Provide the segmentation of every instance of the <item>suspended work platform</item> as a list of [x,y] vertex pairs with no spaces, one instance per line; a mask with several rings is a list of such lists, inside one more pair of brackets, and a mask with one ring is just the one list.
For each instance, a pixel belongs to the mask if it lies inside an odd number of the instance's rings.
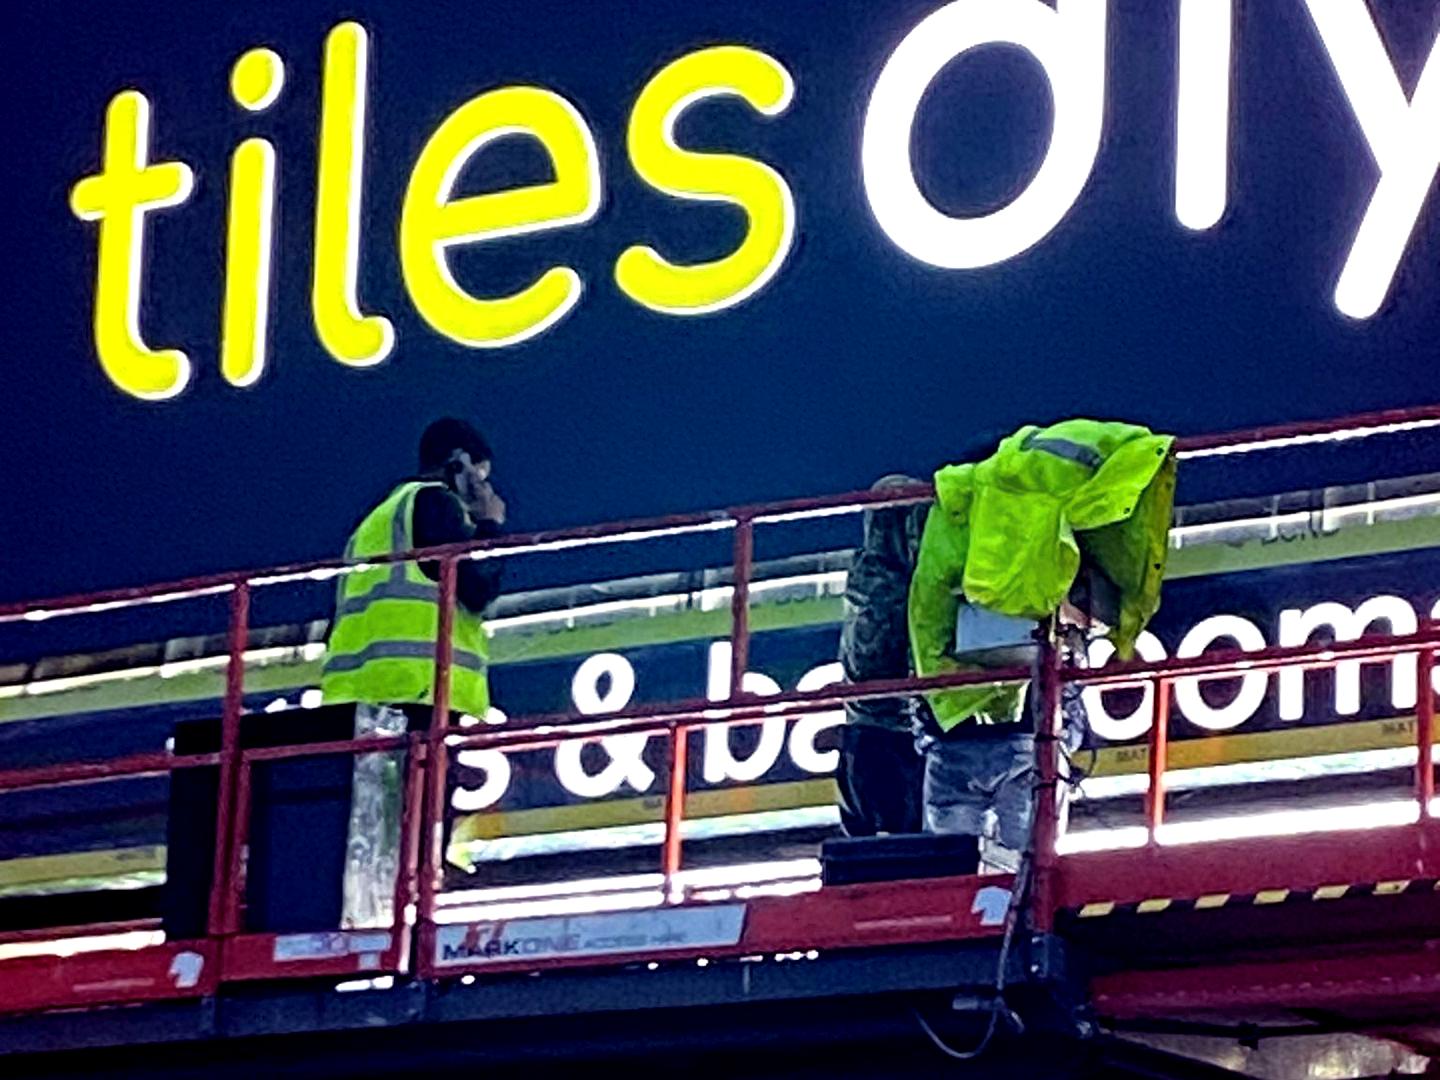
[[[1061,667],[1052,650],[1040,671],[1039,791],[1034,850],[1018,876],[937,874],[916,879],[833,886],[803,874],[757,883],[686,863],[687,843],[700,835],[688,783],[699,733],[833,710],[850,700],[1030,676],[1029,670],[793,690],[763,697],[746,690],[756,529],[928,497],[927,491],[895,491],[775,504],[497,540],[422,553],[438,563],[442,612],[453,608],[457,562],[704,533],[732,533],[729,698],[650,703],[603,714],[514,717],[503,727],[447,725],[448,633],[439,634],[435,718],[427,730],[391,737],[257,746],[243,737],[252,604],[260,590],[332,579],[348,570],[339,560],[0,608],[0,622],[19,625],[115,611],[136,614],[208,597],[228,604],[227,681],[215,752],[146,751],[97,759],[84,753],[0,773],[0,798],[35,798],[62,807],[69,792],[197,771],[214,777],[212,863],[202,932],[175,938],[158,918],[0,930],[0,1051],[19,1072],[94,1068],[97,1054],[152,1074],[273,1061],[341,1075],[381,1075],[396,1068],[471,1069],[495,1062],[640,1062],[661,1053],[700,1054],[762,1075],[873,1075],[877,1069],[962,1069],[946,1058],[987,1046],[969,1074],[1149,1076],[1279,1076],[1297,1062],[1330,1061],[1333,1077],[1425,1073],[1440,1051],[1440,833],[1434,787],[1435,658],[1440,628],[1425,618],[1414,632],[1085,668]],[[1355,663],[1409,665],[1420,688],[1412,725],[1414,754],[1408,791],[1252,817],[1228,834],[1167,817],[1170,709],[1176,690],[1264,671],[1333,669]],[[585,908],[542,888],[472,904],[446,884],[448,775],[480,750],[510,755],[583,739],[619,746],[627,736],[663,741],[667,766],[653,870],[600,882]],[[393,925],[367,929],[263,926],[259,852],[274,841],[255,822],[272,765],[406,750],[400,860]],[[1061,688],[1071,682],[1108,690],[1145,688],[1151,712],[1143,825],[1066,836],[1054,797],[1063,770],[1055,727]],[[1222,454],[1440,422],[1426,411],[1182,442],[1182,454]]]

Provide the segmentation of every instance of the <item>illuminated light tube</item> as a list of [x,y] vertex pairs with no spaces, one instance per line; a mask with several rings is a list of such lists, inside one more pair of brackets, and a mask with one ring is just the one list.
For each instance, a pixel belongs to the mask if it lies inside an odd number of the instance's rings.
[[[487,625],[498,630],[630,612],[657,613],[664,608],[673,610],[698,608],[703,611],[728,609],[733,593],[732,586],[718,586],[685,593],[673,593],[633,599],[606,601],[578,606],[560,611],[544,611],[487,620]],[[844,571],[828,571],[752,582],[749,590],[752,598],[796,588],[813,588],[817,596],[843,593],[846,575]]]
[[658,872],[583,879],[575,879],[537,884],[448,891],[437,895],[436,904],[442,907],[450,907],[466,904],[479,904],[518,900],[531,900],[605,892],[626,892],[657,888],[664,883],[664,875]]
[[466,905],[438,910],[434,920],[439,924],[449,924],[531,917],[538,917],[614,911],[637,910],[661,906],[665,899],[663,890],[656,889],[644,891],[503,903]]
[[754,522],[758,524],[773,524],[788,523],[854,514],[873,508],[869,506],[833,506],[755,515]]
[[468,559],[479,560],[570,549],[577,547],[593,547],[621,543],[661,539],[704,532],[727,531],[733,528],[733,522],[726,518],[714,521],[624,532],[595,537],[561,538],[496,549],[480,549],[468,554]]
[[[659,872],[561,881],[527,885],[448,891],[437,896],[437,905],[445,908],[463,905],[477,905],[510,901],[535,900],[612,892],[629,892],[660,888],[666,879]],[[816,878],[820,873],[820,861],[815,858],[786,859],[683,870],[674,875],[673,884],[684,889],[696,889],[732,886],[749,886],[798,879]]]
[[[664,876],[657,873],[585,879],[444,893],[437,897],[437,907],[446,913],[441,921],[456,921],[455,910],[464,911],[468,919],[553,915],[649,907],[659,903]],[[820,860],[805,858],[692,869],[678,873],[672,883],[672,900],[683,899],[688,890],[696,900],[724,900],[757,896],[797,895],[820,888]]]
[[[462,845],[473,862],[484,862],[586,851],[609,850],[662,843],[664,833],[664,823],[650,823],[570,831],[562,833],[507,837],[472,841]],[[686,841],[838,825],[839,809],[832,805],[827,805],[686,820],[682,827],[682,836]]]
[[702,887],[738,885],[746,886],[797,878],[812,878],[820,875],[821,867],[819,858],[788,859],[692,869],[679,872],[676,876],[676,881],[688,887]]
[[1227,194],[1232,16],[1231,0],[1181,0],[1180,13],[1176,148],[1175,201],[1177,219],[1186,227],[1199,232],[1218,224],[1226,208]]
[[334,987],[336,992],[356,992],[372,990],[387,990],[394,987],[394,976],[387,975],[368,979],[352,980],[339,983]]
[[1062,855],[1143,847],[1148,841],[1148,830],[1141,826],[1107,829],[1096,829],[1065,833],[1057,839],[1056,849],[1058,854]]
[[105,672],[40,680],[16,686],[4,688],[4,697],[41,696],[111,682],[118,682],[158,676],[162,673],[160,666],[148,665],[121,671]]
[[[228,657],[221,655],[184,660],[120,670],[41,680],[0,688],[0,697],[40,696],[108,683],[155,677],[168,679],[183,675],[223,669],[228,665]],[[301,646],[280,646],[245,651],[244,659],[247,666],[254,664],[263,665],[272,661],[289,661],[297,657],[309,661],[318,659],[324,652],[324,643],[312,643]]]
[[[1176,769],[1167,772],[1165,782],[1166,791],[1176,791],[1303,780],[1334,776],[1353,775],[1413,766],[1418,755],[1414,746],[1281,759],[1270,761]],[[1148,775],[1138,774],[1089,778],[1081,783],[1081,792],[1086,799],[1100,800],[1142,794],[1148,789]]]
[[254,588],[310,582],[321,582],[374,569],[376,564],[354,563],[345,566],[324,568],[300,572],[263,575],[249,579],[249,584]]
[[55,617],[83,614],[94,614],[140,606],[166,603],[215,595],[227,594],[232,591],[231,585],[218,585],[120,600],[103,601],[81,606],[55,609],[31,609],[20,614],[0,617],[0,623],[17,621],[42,622]]
[[[1347,831],[1360,831],[1416,823],[1419,819],[1419,806],[1414,799],[1398,799],[1346,806],[1337,806],[1225,816],[1195,821],[1162,825],[1156,835],[1157,842],[1168,847],[1233,840]],[[1064,855],[1144,846],[1148,838],[1147,830],[1139,825],[1125,828],[1087,830],[1065,834],[1057,844],[1058,853]],[[1431,803],[1432,814],[1440,805],[1438,799]]]
[[1317,832],[1354,831],[1415,823],[1419,818],[1419,806],[1414,800],[1404,799],[1363,804],[1239,815],[1189,822],[1162,825],[1157,832],[1157,841],[1163,845],[1180,845],[1262,837],[1298,835]]
[[1191,460],[1209,457],[1237,455],[1320,443],[1337,442],[1427,429],[1440,426],[1440,417],[1364,426],[1336,431],[1310,433],[1264,439],[1238,444],[1178,451],[1177,456],[1180,460]]
[[822,886],[822,879],[817,876],[811,878],[744,885],[735,887],[734,892],[735,899],[747,899],[760,897],[801,895],[819,890]]
[[46,956],[67,957],[83,953],[120,950],[134,951],[163,944],[166,940],[163,931],[130,931],[121,933],[84,936],[43,941],[20,942],[0,945],[0,961],[27,957]]

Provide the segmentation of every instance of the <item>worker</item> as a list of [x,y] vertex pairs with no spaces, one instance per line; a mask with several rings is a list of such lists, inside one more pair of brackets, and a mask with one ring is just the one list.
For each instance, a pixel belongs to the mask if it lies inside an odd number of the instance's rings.
[[[921,676],[1027,665],[1037,655],[1036,632],[1052,633],[1058,617],[1085,618],[1066,604],[1083,566],[1112,587],[1115,600],[1108,633],[1120,657],[1131,657],[1136,639],[1159,605],[1176,474],[1172,439],[1131,424],[1073,419],[1042,428],[1029,426],[1003,440],[991,457],[977,463],[946,466],[935,475],[936,500],[927,517],[909,597],[909,630],[916,673]],[[957,687],[927,694],[939,734],[927,741],[923,802],[927,832],[975,834],[992,866],[1012,870],[1028,846],[1035,784],[1035,724],[1025,708],[1027,683]],[[1066,694],[1066,712],[1080,708],[1078,689]]]
[[[862,544],[851,563],[847,576],[839,654],[846,683],[902,678],[912,673],[905,616],[906,602],[927,507],[922,504],[866,510],[864,516]],[[842,831],[849,837],[922,832],[921,795],[923,764],[912,729],[916,707],[924,708],[924,703],[905,697],[847,701],[840,741],[837,780]],[[909,476],[887,475],[870,489],[877,492],[919,486],[922,482]]]
[[[342,577],[321,677],[324,702],[355,702],[355,738],[393,736],[429,726],[435,679],[435,657],[439,615],[438,563],[410,562],[377,563]],[[419,475],[399,484],[356,527],[344,552],[348,562],[401,552],[494,537],[505,521],[506,505],[491,483],[492,453],[486,440],[469,422],[444,418],[429,425],[419,443]],[[348,928],[387,926],[394,922],[393,902],[397,873],[403,751],[357,755],[353,771],[353,788],[344,877],[343,925]],[[490,706],[487,671],[488,646],[481,615],[499,592],[498,560],[462,560],[456,566],[456,601],[451,639],[450,710],[483,719]]]

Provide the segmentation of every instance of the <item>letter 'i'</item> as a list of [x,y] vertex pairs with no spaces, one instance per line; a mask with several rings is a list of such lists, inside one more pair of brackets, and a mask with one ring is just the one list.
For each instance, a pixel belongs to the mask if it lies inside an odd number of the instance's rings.
[[[261,377],[265,364],[273,240],[276,158],[275,147],[268,141],[259,137],[246,139],[236,149],[231,160],[227,224],[226,273],[221,342],[221,369],[226,380],[234,386],[251,386]],[[231,72],[230,87],[235,101],[246,110],[257,113],[268,109],[279,96],[285,79],[282,59],[270,49],[256,48],[242,55]]]

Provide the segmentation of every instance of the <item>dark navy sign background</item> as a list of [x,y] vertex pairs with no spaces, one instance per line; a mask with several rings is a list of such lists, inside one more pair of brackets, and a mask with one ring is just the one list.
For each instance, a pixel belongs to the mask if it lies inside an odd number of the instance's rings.
[[[515,529],[551,526],[858,487],[896,468],[923,472],[1023,422],[1074,413],[1121,416],[1187,433],[1439,400],[1433,345],[1440,335],[1440,216],[1426,203],[1385,306],[1370,320],[1348,321],[1333,306],[1334,285],[1378,173],[1303,0],[1238,4],[1228,211],[1217,228],[1192,235],[1175,222],[1176,3],[1116,0],[1110,4],[1104,130],[1092,177],[1051,235],[1017,258],[979,270],[936,270],[899,251],[874,222],[861,184],[860,147],[865,105],[884,60],[937,2],[562,2],[159,5],[28,4],[10,16],[0,73],[5,95],[1,288],[6,315],[0,448],[7,508],[0,518],[0,597],[12,599],[337,553],[356,517],[410,466],[416,435],[432,416],[460,411],[490,432]],[[485,89],[520,83],[551,87],[581,112],[597,142],[604,201],[589,224],[456,250],[455,275],[478,295],[513,292],[553,264],[573,265],[586,284],[579,305],[549,331],[511,348],[474,352],[440,337],[419,319],[399,277],[396,241],[402,194],[421,147],[450,110]],[[632,244],[651,243],[680,263],[720,257],[745,235],[738,208],[666,197],[638,180],[625,155],[625,129],[637,92],[667,62],[708,44],[749,45],[777,59],[795,79],[794,100],[769,119],[734,99],[706,101],[685,113],[676,136],[687,147],[738,152],[778,169],[795,195],[797,240],[776,277],[741,305],[706,317],[668,317],[635,305],[613,283],[616,256]],[[192,386],[173,401],[146,404],[117,392],[97,365],[91,335],[97,230],[68,209],[70,187],[98,169],[106,103],[129,87],[151,101],[151,160],[188,162],[197,186],[185,205],[148,214],[141,331],[152,344],[185,348],[196,366]],[[384,365],[357,371],[331,360],[315,338],[309,305],[321,51],[328,30],[352,17],[370,31],[369,109],[358,289],[362,309],[391,318],[399,341]],[[1049,141],[1051,99],[1041,69],[1016,49],[988,47],[949,65],[924,99],[915,126],[912,157],[926,196],[950,214],[988,213],[1025,188]],[[268,370],[251,388],[223,382],[218,361],[228,159],[238,142],[258,134],[277,146],[279,188]],[[1440,24],[1440,2],[1377,0],[1373,7],[1403,87],[1412,90]],[[240,111],[227,91],[231,64],[257,44],[277,50],[288,74],[277,104],[257,117]],[[484,150],[459,178],[464,193],[544,179],[547,162],[523,141]],[[1275,489],[1266,476],[1240,486]]]

